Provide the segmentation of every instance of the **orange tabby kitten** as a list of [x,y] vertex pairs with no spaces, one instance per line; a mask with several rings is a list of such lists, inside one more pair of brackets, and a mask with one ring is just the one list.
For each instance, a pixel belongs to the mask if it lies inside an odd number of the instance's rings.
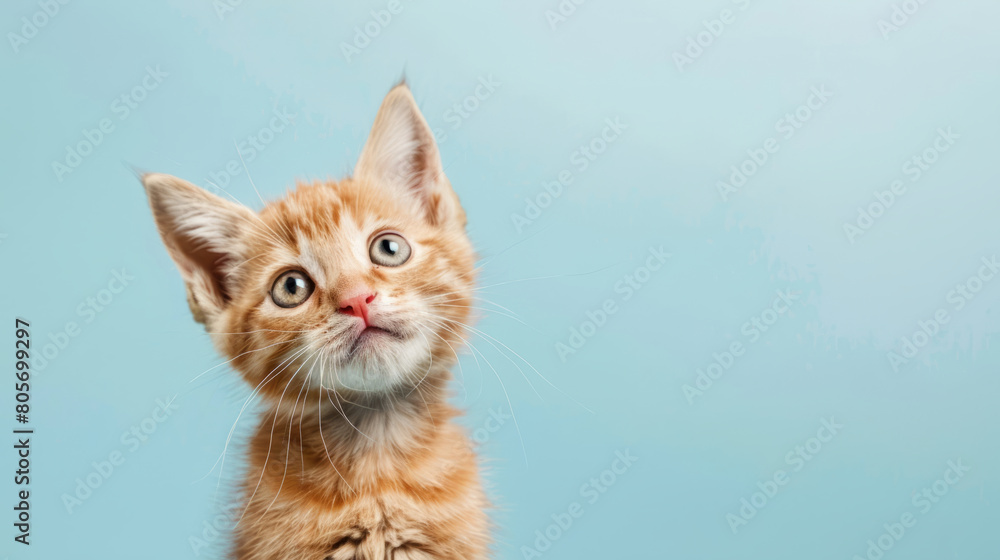
[[463,430],[450,421],[458,413],[446,401],[446,386],[469,315],[473,289],[474,255],[465,231],[466,216],[444,173],[433,135],[404,83],[387,94],[351,179],[303,185],[257,213],[169,175],[149,174],[142,177],[158,229],[186,284],[189,304],[196,320],[205,324],[215,344],[269,407],[249,445],[249,467],[242,485],[246,509],[236,528],[233,558],[242,560],[479,559],[489,556],[488,518],[475,455]]

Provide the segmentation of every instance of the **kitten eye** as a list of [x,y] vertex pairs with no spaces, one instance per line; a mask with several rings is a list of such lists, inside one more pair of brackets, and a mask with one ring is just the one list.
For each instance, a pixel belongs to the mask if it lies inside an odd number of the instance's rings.
[[277,278],[272,287],[270,294],[273,302],[280,307],[285,308],[293,308],[305,302],[310,296],[314,290],[314,283],[305,273],[298,271],[287,271]]
[[373,240],[370,249],[370,259],[374,264],[379,265],[393,267],[399,266],[405,263],[409,258],[411,254],[411,250],[409,245],[404,238],[397,234],[387,232],[379,235]]

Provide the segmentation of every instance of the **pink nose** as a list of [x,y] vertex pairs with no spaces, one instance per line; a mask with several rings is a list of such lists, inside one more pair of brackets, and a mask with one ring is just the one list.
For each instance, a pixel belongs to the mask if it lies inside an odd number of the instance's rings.
[[370,324],[368,318],[368,306],[375,298],[377,294],[371,292],[343,299],[339,304],[338,312],[357,317],[362,318],[366,327]]

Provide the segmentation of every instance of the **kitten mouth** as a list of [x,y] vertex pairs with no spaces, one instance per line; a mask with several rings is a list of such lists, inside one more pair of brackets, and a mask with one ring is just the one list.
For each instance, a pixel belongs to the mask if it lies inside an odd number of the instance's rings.
[[372,349],[375,345],[392,339],[399,340],[403,339],[402,335],[395,331],[372,325],[370,325],[360,330],[351,344],[347,352],[348,357],[354,357],[361,351],[365,349]]
[[358,338],[375,336],[382,335],[386,335],[395,337],[399,336],[394,332],[384,328],[371,325],[366,327],[358,334]]

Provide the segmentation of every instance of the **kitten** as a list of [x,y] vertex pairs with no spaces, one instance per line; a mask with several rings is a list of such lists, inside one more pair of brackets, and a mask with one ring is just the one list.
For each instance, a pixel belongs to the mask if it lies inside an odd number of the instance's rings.
[[257,213],[167,174],[146,174],[142,178],[158,229],[186,284],[189,305],[196,320],[203,323],[218,348],[268,406],[249,445],[247,474],[242,486],[245,511],[235,530],[233,557],[240,560],[486,559],[489,547],[487,504],[471,445],[463,430],[450,421],[459,413],[446,402],[446,385],[471,309],[475,257],[465,230],[466,216],[443,171],[435,139],[406,85],[399,84],[386,95],[351,179],[302,185]]

